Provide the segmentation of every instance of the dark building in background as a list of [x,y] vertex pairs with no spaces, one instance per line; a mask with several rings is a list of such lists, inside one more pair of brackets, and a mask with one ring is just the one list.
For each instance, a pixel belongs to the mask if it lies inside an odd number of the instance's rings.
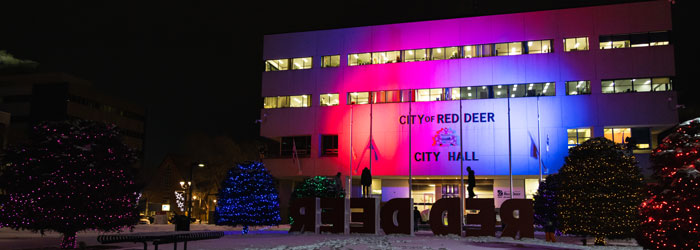
[[0,111],[11,113],[11,125],[6,128],[0,128],[6,130],[4,139],[6,144],[22,143],[28,139],[28,131],[33,123],[40,121],[52,120],[81,119],[105,122],[116,124],[120,130],[125,144],[140,151],[142,156],[144,146],[145,108],[95,90],[90,82],[64,73],[29,73],[25,74],[0,75]]

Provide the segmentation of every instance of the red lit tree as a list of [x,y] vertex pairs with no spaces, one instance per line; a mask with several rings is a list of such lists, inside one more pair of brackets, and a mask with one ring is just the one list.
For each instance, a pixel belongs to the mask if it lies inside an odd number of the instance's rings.
[[3,169],[0,173],[0,189],[5,190],[5,195],[0,196],[0,226],[16,229],[25,229],[37,232],[54,231],[63,234],[61,248],[75,248],[75,237],[77,232],[90,229],[105,231],[117,231],[124,227],[136,224],[138,220],[137,201],[139,195],[130,172],[130,166],[136,159],[135,153],[122,142],[118,131],[115,125],[79,120],[56,122],[43,122],[33,128],[29,144],[9,147],[2,160]]
[[649,194],[650,198],[641,204],[639,213],[642,220],[637,238],[638,243],[646,248],[700,249],[700,186],[700,173],[698,169],[700,158],[698,151],[700,147],[700,117],[680,125],[675,132],[664,138],[662,142],[651,154],[654,170],[654,176],[658,182],[650,187]]

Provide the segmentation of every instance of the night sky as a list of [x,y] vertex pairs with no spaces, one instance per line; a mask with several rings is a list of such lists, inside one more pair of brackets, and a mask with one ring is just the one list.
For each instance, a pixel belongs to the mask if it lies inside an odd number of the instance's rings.
[[[145,106],[147,110],[145,159],[146,166],[153,166],[159,163],[164,155],[177,147],[188,133],[201,132],[213,135],[227,135],[237,140],[254,140],[260,132],[254,121],[259,118],[261,105],[262,47],[263,35],[281,33],[484,15],[585,6],[600,3],[618,3],[635,1],[614,1],[556,0],[534,1],[511,0],[507,1],[483,1],[287,1],[283,3],[268,1],[254,1],[244,4],[239,1],[206,2],[152,1],[98,3],[70,1],[30,2],[20,6],[0,3],[0,50],[6,50],[17,58],[38,61],[40,72],[65,72],[93,82],[97,89]],[[689,95],[700,89],[689,75],[699,64],[691,58],[700,58],[691,37],[696,22],[688,17],[696,11],[690,5],[691,0],[678,0],[673,9],[677,76],[674,87],[682,94],[679,101],[689,107],[681,111],[681,119],[700,116],[694,96]]]

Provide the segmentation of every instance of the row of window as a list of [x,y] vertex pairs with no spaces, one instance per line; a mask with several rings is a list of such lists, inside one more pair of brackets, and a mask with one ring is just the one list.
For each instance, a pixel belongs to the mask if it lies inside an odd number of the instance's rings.
[[552,53],[551,40],[537,40],[535,41],[529,41],[489,44],[446,47],[430,48],[377,52],[357,53],[348,55],[348,66],[352,66],[374,64],[381,64],[403,62],[453,59],[513,55],[529,54]]
[[145,121],[145,116],[129,111],[118,108],[107,104],[103,104],[97,101],[92,100],[81,96],[73,95],[68,95],[68,101],[80,104],[89,107],[101,110],[101,111],[118,114],[118,115],[123,117],[140,121]]
[[660,46],[669,44],[669,32],[651,32],[647,33],[626,34],[610,35],[601,35],[599,38],[600,49],[611,49],[624,48],[637,47]]
[[[536,83],[505,85],[443,88],[417,89],[357,92],[348,92],[347,97],[347,105],[359,104],[382,103],[419,102],[501,98],[512,97],[555,96],[555,82],[548,83]],[[606,94],[613,93],[646,92],[671,91],[671,80],[667,76],[657,78],[645,78],[606,80],[601,81],[602,93]],[[263,108],[268,109],[274,108],[311,107],[311,95],[296,95],[294,96],[273,96],[264,98]],[[566,95],[582,95],[591,94],[590,81],[566,81]],[[339,93],[334,93],[320,94],[320,106],[334,106],[339,105]]]
[[[311,136],[300,136],[282,137],[278,144],[273,145],[266,151],[266,157],[270,158],[281,157],[293,157],[296,153],[296,157],[303,158],[311,156]],[[651,138],[650,129],[645,127],[641,128],[631,128],[604,128],[604,137],[616,143],[623,143],[631,145],[636,149],[649,149],[651,146]],[[576,146],[592,138],[592,128],[577,128],[575,129],[567,129],[567,143],[569,148]],[[320,156],[338,156],[338,135],[320,135]]]
[[[348,66],[405,62],[452,59],[530,54],[553,53],[552,40],[533,40],[528,41],[473,45],[402,50],[377,52],[356,53],[348,55]],[[599,37],[600,49],[609,49],[669,45],[669,32],[655,32],[631,34],[603,35]],[[299,58],[266,60],[266,66],[265,71],[289,70],[290,61],[292,70],[301,69],[308,69],[312,67],[312,57],[303,57]],[[563,38],[565,52],[589,50],[589,41],[588,37]],[[321,56],[321,68],[340,67],[340,55]]]
[[[649,149],[651,146],[651,136],[650,129],[645,127],[640,128],[604,128],[604,137],[616,143],[623,143],[635,147],[632,149]],[[576,146],[588,140],[592,137],[592,133],[591,128],[578,128],[576,129],[567,129],[567,143],[569,148]]]

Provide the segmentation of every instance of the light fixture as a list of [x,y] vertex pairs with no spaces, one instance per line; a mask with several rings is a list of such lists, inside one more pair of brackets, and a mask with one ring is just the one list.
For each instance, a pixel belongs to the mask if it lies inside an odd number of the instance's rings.
[[547,45],[543,45],[542,49],[545,50],[549,49],[548,48],[548,46]]
[[358,55],[357,54],[353,54],[354,58],[358,58]]
[[514,93],[513,95],[512,93],[511,97],[515,97]]
[[497,91],[497,95],[501,95],[501,91]]
[[203,163],[198,163],[198,165],[197,166],[201,168],[201,167],[205,167],[205,164]]
[[468,93],[468,96],[471,97],[472,95],[472,93]]
[[179,182],[180,186],[184,186],[185,182],[183,181],[181,181]]
[[472,90],[472,87],[467,87],[467,90]]
[[408,50],[409,55],[413,55],[413,51],[412,50]]
[[578,48],[579,47],[579,43],[575,43],[574,48]]
[[649,84],[650,82],[650,80],[648,80],[643,84]]
[[439,48],[437,48],[437,53],[441,53],[441,49]]
[[197,196],[192,196],[192,199],[196,200],[197,198]]
[[429,184],[430,187],[435,187],[437,185],[433,184]]
[[466,51],[471,51],[471,46],[466,46]]

